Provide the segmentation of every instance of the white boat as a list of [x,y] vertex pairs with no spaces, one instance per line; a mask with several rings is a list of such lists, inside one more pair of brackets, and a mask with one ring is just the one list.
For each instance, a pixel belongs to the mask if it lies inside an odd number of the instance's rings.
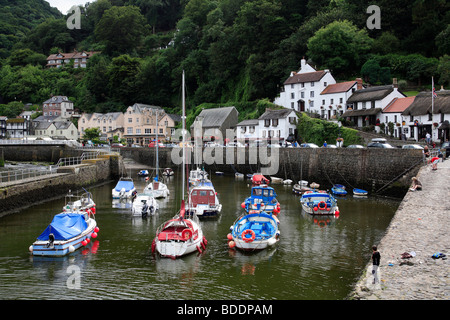
[[113,190],[112,188],[112,195],[113,199],[129,199],[133,198],[136,194],[137,192],[132,178],[122,177],[121,177]]
[[73,195],[69,189],[69,193],[66,195],[65,200],[65,204],[63,208],[63,212],[68,212],[83,211],[87,212],[89,209],[94,215],[96,212],[96,205],[94,201],[91,193],[87,191],[80,196],[76,195]]
[[283,180],[283,184],[286,185],[291,185],[293,181],[290,179],[285,179],[287,180]]
[[150,215],[151,216],[156,214],[159,210],[159,205],[153,195],[149,193],[140,193],[142,194],[137,194],[137,195],[134,200],[132,206],[132,215],[135,216],[141,216],[144,218]]
[[210,181],[208,178],[208,173],[203,169],[201,169],[197,167],[195,170],[191,170],[189,174],[189,185],[193,186],[197,185],[200,181]]
[[339,210],[337,204],[337,200],[329,193],[325,191],[321,190],[312,190],[310,191],[305,191],[302,196],[300,200],[301,205],[303,210],[307,213],[314,215],[339,215]]
[[184,199],[185,195],[185,176],[184,165],[186,164],[185,149],[185,107],[184,90],[185,86],[184,81],[184,72],[183,70],[182,85],[182,108],[183,112],[182,119],[182,127],[183,137],[182,141],[183,149],[183,164],[181,184],[182,184],[182,198],[180,211],[171,219],[165,222],[157,229],[156,234],[151,246],[152,253],[158,253],[163,257],[169,257],[173,259],[195,252],[201,252],[206,248],[207,242],[202,230],[198,217],[195,213],[191,214],[186,213],[185,203]]
[[145,169],[142,169],[144,170],[140,170],[138,173],[138,176],[143,177],[145,177],[149,175],[149,171]]
[[221,212],[222,206],[219,201],[217,194],[213,185],[210,181],[205,182],[201,182],[194,187],[190,188],[188,205],[187,209],[187,213],[191,214],[194,213],[200,217],[212,217],[216,216]]
[[235,174],[235,178],[242,179],[244,178],[244,174],[237,172]]
[[29,251],[35,256],[46,256],[57,257],[64,256],[75,251],[79,248],[88,244],[91,240],[91,238],[96,238],[99,231],[94,215],[88,212],[82,211],[75,211],[73,212],[63,212],[54,216],[53,220],[47,227],[38,237],[36,241],[29,247]]
[[143,192],[146,193],[150,193],[152,194],[154,198],[158,199],[159,198],[165,198],[169,196],[170,192],[166,184],[162,183],[163,182],[158,181],[158,177],[155,177],[153,181],[148,184],[144,189]]
[[174,174],[173,170],[170,168],[165,168],[163,171],[163,175],[166,176],[173,176]]
[[283,179],[278,177],[272,177],[271,175],[270,180],[271,178],[271,183],[274,184],[281,184],[283,183]]
[[230,248],[236,247],[236,248],[247,251],[262,250],[275,245],[280,240],[279,220],[272,214],[261,211],[261,212],[244,215],[238,218],[230,228],[231,233],[226,237],[230,240],[228,244]]

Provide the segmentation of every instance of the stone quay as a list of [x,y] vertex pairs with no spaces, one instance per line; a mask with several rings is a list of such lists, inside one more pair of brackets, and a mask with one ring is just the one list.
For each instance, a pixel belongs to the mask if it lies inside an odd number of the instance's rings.
[[368,248],[368,256],[369,262],[361,277],[357,283],[349,299],[372,300],[450,300],[449,260],[446,260],[450,253],[450,159],[438,163],[437,170],[432,170],[431,164],[425,165],[419,170],[417,177],[423,186],[422,191],[408,191],[379,244],[376,244],[381,255],[381,260],[378,275],[379,282],[373,283],[371,253],[371,248]]

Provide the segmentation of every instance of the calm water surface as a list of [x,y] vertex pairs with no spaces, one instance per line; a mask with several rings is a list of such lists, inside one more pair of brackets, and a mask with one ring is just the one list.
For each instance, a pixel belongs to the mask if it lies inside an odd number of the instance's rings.
[[[202,220],[203,229],[209,245],[202,255],[195,254],[176,260],[151,256],[151,244],[158,226],[176,214],[179,208],[180,188],[180,178],[177,174],[167,183],[171,192],[170,198],[160,201],[160,215],[146,219],[131,216],[130,204],[112,204],[111,190],[117,182],[110,183],[90,189],[97,205],[96,219],[100,229],[99,236],[86,247],[64,258],[37,258],[30,255],[28,248],[64,205],[64,198],[31,207],[14,214],[0,218],[0,299],[114,299],[345,299],[370,258],[372,244],[379,242],[400,202],[376,198],[357,199],[350,196],[337,200],[341,213],[339,218],[314,218],[301,212],[299,197],[292,194],[290,186],[274,185],[281,205],[280,223],[281,239],[276,248],[251,254],[244,254],[228,248],[226,236],[232,223],[243,211],[239,204],[250,194],[250,187],[245,180],[237,181],[233,177],[212,175],[212,180],[223,206],[221,215],[213,220]],[[74,273],[72,265],[80,272],[80,289],[74,289],[71,280]],[[137,189],[142,190],[146,182],[136,176],[137,171],[132,173]]]

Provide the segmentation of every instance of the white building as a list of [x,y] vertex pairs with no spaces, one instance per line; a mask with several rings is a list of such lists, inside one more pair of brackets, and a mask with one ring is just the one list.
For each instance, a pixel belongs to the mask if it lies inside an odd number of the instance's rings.
[[320,107],[322,104],[322,98],[320,95],[322,92],[328,85],[337,83],[329,71],[330,70],[324,70],[316,71],[313,67],[306,63],[306,59],[301,59],[301,69],[297,72],[293,71],[285,82],[279,96],[274,101],[275,104],[282,106],[285,108],[295,110],[299,112],[303,111],[320,113]]
[[432,104],[432,92],[420,92],[416,97],[413,102],[402,114],[405,120],[405,125],[409,127],[409,137],[413,138],[417,141],[425,138],[426,134],[430,133],[432,141],[439,142],[443,142],[450,138],[450,129],[449,125],[450,119],[450,90],[441,90],[436,92],[436,96]]
[[403,93],[399,91],[396,85],[379,86],[375,86],[355,91],[347,101],[347,111],[342,114],[342,116],[350,119],[359,127],[374,125],[382,121],[381,116],[382,110],[395,98],[402,98],[406,96]]
[[33,123],[34,127],[34,137],[47,138],[57,139],[78,140],[78,132],[76,126],[70,121],[36,121]]
[[320,117],[324,119],[334,119],[340,117],[344,113],[347,108],[347,101],[354,92],[363,88],[361,78],[357,78],[356,80],[332,84],[329,84],[320,94]]
[[250,119],[252,120],[245,120],[238,123],[236,127],[236,138],[240,141],[250,141],[259,139],[261,136],[260,131],[259,120],[255,119]]
[[403,133],[407,139],[410,135],[410,130],[409,126],[406,126],[406,116],[401,115],[413,102],[416,96],[409,96],[411,97],[398,98],[394,98],[382,111],[380,119],[380,123],[385,123],[385,134],[389,134],[389,132],[387,124],[390,122],[394,124],[394,129],[393,136],[397,138],[401,137]]
[[284,109],[278,110],[266,109],[266,112],[258,118],[259,134],[261,139],[265,139],[276,138],[280,140],[280,142],[285,141],[292,141],[296,140],[296,125],[298,121],[298,118],[295,111],[291,109]]

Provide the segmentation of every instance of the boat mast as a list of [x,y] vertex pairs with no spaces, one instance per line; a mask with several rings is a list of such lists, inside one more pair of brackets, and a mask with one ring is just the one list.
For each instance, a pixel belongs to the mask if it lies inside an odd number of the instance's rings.
[[156,181],[158,181],[159,169],[159,164],[158,145],[158,113],[158,109],[156,109]]
[[182,123],[182,151],[183,157],[182,178],[182,200],[184,200],[185,192],[184,188],[185,178],[185,170],[184,166],[186,161],[185,160],[185,118],[186,120],[185,111],[185,93],[184,80],[185,82],[184,75],[184,69],[182,72]]

